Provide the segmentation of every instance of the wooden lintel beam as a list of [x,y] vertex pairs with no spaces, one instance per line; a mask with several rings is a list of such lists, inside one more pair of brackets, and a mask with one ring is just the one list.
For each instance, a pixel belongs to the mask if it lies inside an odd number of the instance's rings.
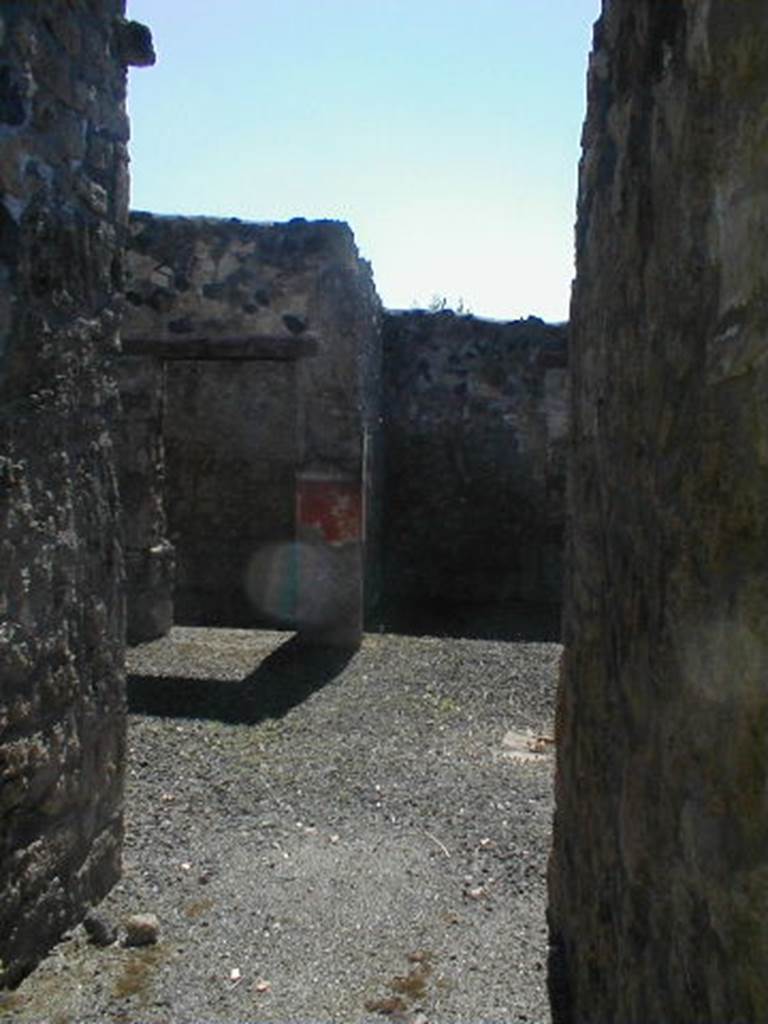
[[186,337],[160,339],[148,337],[122,337],[122,350],[125,355],[149,356],[165,360],[294,361],[318,353],[318,339],[313,335],[287,336],[256,335],[235,337]]

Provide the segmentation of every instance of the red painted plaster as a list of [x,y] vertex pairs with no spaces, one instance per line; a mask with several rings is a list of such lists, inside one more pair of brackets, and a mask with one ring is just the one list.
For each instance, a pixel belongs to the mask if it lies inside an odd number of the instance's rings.
[[297,487],[297,516],[299,528],[316,530],[325,542],[332,545],[358,541],[362,535],[362,498],[360,484],[333,480],[299,480]]

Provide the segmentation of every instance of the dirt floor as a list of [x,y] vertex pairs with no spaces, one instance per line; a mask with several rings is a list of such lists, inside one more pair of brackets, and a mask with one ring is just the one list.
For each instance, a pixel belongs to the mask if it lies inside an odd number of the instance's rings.
[[[82,927],[73,931],[17,990],[0,995],[0,1016],[11,1023],[213,1024],[406,1021],[416,1024],[550,1022],[546,996],[545,870],[551,830],[552,715],[558,648],[557,643],[380,634],[368,636],[355,654],[305,649],[287,633],[175,628],[170,637],[129,651],[129,752],[124,879],[97,910],[104,927],[118,927],[118,941],[103,947],[91,943]],[[157,915],[158,943],[138,949],[124,946],[124,921],[134,913]]]

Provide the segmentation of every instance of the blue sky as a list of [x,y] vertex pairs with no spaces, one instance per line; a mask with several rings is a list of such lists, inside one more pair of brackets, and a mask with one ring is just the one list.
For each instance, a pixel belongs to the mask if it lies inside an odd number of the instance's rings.
[[387,306],[408,308],[444,295],[453,306],[461,299],[476,315],[509,318],[533,314],[555,320],[566,319],[572,268],[576,176],[591,25],[599,14],[600,0],[218,0],[128,0],[128,15],[151,26],[159,59],[156,67],[131,71],[129,105],[132,121],[132,206],[157,212],[230,216],[256,220],[329,217],[350,222],[362,255],[372,262],[378,290]]

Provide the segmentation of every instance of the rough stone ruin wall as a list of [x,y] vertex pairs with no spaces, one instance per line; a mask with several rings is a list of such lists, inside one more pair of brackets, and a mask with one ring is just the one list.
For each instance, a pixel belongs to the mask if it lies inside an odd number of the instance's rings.
[[[339,561],[358,552],[333,552],[329,565],[303,558],[315,528],[302,523],[302,509],[322,509],[329,485],[354,512],[363,494],[366,540],[365,584],[370,624],[391,607],[404,622],[410,608],[465,603],[560,602],[567,374],[566,328],[536,320],[508,323],[422,312],[385,314],[382,346],[379,307],[367,266],[359,261],[348,227],[330,222],[256,224],[206,218],[176,218],[132,214],[121,383],[127,414],[122,478],[129,548],[129,634],[140,640],[158,634],[156,609],[167,609],[171,581],[152,567],[164,558],[162,490],[177,562],[174,619],[180,623],[230,626],[310,624],[342,602],[350,572]],[[165,473],[157,466],[165,446]]]
[[110,424],[118,418],[118,400],[109,365],[117,349],[118,318],[113,298],[120,285],[123,233],[127,212],[127,121],[124,109],[125,64],[151,62],[146,30],[121,20],[123,3],[39,0],[34,3],[4,3],[0,14],[0,555],[0,984],[13,982],[32,967],[52,942],[113,884],[119,873],[124,745],[122,553]]
[[565,325],[548,325],[537,319],[505,323],[451,313],[389,312],[384,318],[384,480],[381,499],[385,508],[384,555],[384,606],[398,611],[450,604],[515,602],[560,602],[567,415],[567,330]]
[[765,558],[768,527],[768,191],[766,185],[768,66],[768,15],[762,0],[671,3],[611,0],[595,30],[577,220],[578,270],[572,313],[573,457],[570,464],[564,666],[559,705],[557,803],[551,897],[553,1011],[556,1024],[667,1021],[716,1024],[768,1020],[766,857],[768,849],[768,594]]
[[[156,366],[155,384],[165,386],[162,439],[148,431],[144,449],[165,447],[165,481],[150,456],[142,457],[146,479],[133,478],[134,506],[143,505],[146,521],[162,528],[153,509],[154,495],[164,486],[169,535],[176,549],[175,619],[180,623],[215,625],[298,624],[306,632],[343,620],[362,628],[362,505],[374,505],[374,466],[364,466],[365,438],[378,430],[377,401],[380,355],[379,306],[367,264],[359,259],[349,227],[331,221],[260,224],[210,218],[163,217],[134,213],[127,257],[127,306],[125,318],[125,386],[140,392],[148,364]],[[350,534],[324,541],[322,517],[337,502],[351,502]],[[297,560],[293,543],[298,536],[310,558]],[[158,542],[150,537],[140,542],[145,549]],[[131,582],[141,590],[141,575]]]
[[162,428],[166,401],[166,369],[164,361],[142,354],[129,354],[124,351],[114,365],[121,403],[121,418],[115,429],[115,443],[122,516],[124,555],[126,567],[126,639],[130,644],[157,638],[166,634],[174,622],[173,594],[175,577],[174,549],[169,540],[165,507],[165,447]]

